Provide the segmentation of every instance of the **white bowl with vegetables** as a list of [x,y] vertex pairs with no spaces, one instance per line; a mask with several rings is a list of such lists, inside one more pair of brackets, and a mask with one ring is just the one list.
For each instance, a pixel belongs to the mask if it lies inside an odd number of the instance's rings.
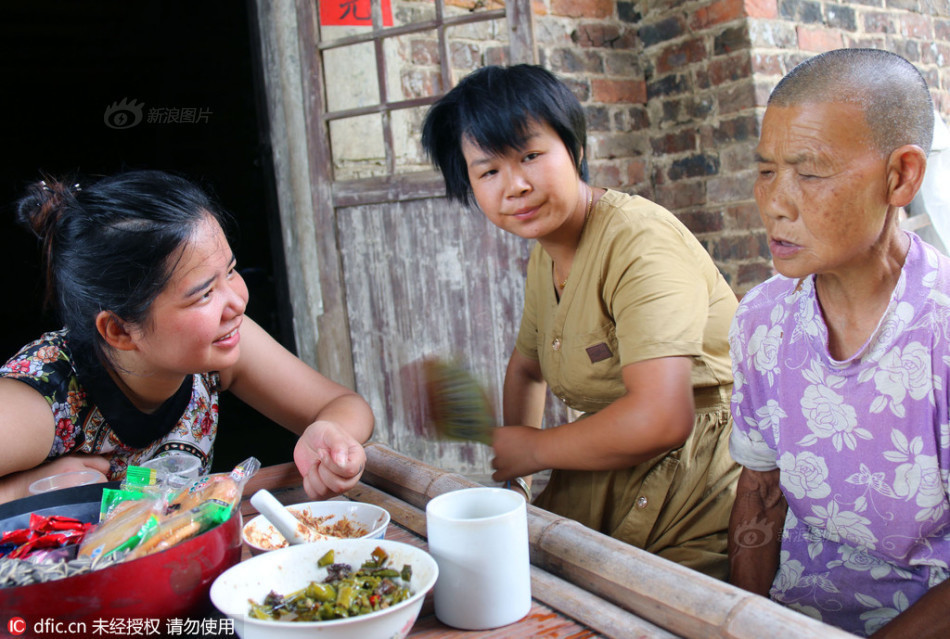
[[[291,546],[255,556],[227,570],[214,581],[209,595],[216,608],[233,620],[235,632],[243,639],[300,639],[317,636],[323,639],[401,639],[407,635],[418,617],[424,598],[436,582],[439,570],[435,561],[425,550],[401,542],[377,539],[329,539],[311,543]],[[350,576],[341,578],[338,569],[320,563],[350,565]],[[367,568],[368,577],[357,580],[352,577],[365,564],[370,564]],[[255,618],[270,613],[280,618]],[[327,562],[327,554],[331,550],[333,559]],[[339,614],[353,615],[341,618],[332,618]],[[329,576],[333,580],[328,584],[324,583]],[[311,617],[324,619],[311,621]]]

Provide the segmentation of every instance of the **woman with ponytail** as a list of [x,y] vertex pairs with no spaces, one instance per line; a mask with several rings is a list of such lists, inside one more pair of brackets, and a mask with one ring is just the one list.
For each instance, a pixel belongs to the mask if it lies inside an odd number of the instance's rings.
[[46,334],[22,349],[0,369],[0,435],[5,449],[0,458],[0,503],[26,496],[28,486],[37,479],[73,470],[92,469],[105,481],[123,478],[126,469],[172,449],[199,457],[204,472],[209,472],[216,433],[219,391],[229,390],[271,419],[301,436],[293,454],[308,494],[317,499],[344,492],[357,483],[366,460],[362,445],[373,432],[373,415],[362,397],[326,378],[295,357],[244,314],[249,296],[225,234],[229,218],[199,187],[180,177],[158,171],[136,171],[109,177],[90,185],[46,179],[33,185],[17,205],[18,220],[38,236],[45,261],[47,302],[58,312],[64,328]]

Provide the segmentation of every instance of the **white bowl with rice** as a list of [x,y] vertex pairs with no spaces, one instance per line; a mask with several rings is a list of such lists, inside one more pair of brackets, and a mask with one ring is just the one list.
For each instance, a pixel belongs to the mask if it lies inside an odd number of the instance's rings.
[[[390,515],[384,508],[370,504],[340,499],[306,502],[287,506],[288,510],[299,520],[298,532],[312,542],[330,539],[383,539],[390,521]],[[243,526],[242,536],[252,555],[287,547],[289,543],[264,515],[257,515]]]

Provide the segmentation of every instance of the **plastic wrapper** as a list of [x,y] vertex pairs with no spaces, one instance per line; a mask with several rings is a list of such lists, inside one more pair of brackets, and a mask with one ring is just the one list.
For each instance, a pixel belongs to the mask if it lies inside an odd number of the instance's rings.
[[15,559],[24,559],[41,550],[56,549],[80,543],[93,525],[69,517],[53,516],[43,516],[35,514],[31,514],[28,528],[9,531],[0,534],[0,548],[5,550],[1,552],[6,558]]
[[80,548],[79,555],[93,557],[128,551],[127,561],[163,550],[203,532],[227,520],[241,499],[245,484],[260,468],[260,462],[252,456],[237,466],[229,473],[216,473],[199,478],[184,488],[154,482],[154,473],[139,473],[134,466],[119,491],[103,492],[102,518],[100,525],[88,535]]

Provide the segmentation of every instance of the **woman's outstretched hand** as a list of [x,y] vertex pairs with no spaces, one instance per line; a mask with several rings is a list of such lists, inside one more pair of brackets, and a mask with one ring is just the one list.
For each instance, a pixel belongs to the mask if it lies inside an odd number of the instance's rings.
[[310,425],[299,439],[295,447],[294,458],[298,470],[303,478],[303,487],[308,496],[314,499],[325,499],[348,491],[358,483],[366,464],[366,455],[363,446],[347,431],[334,421],[320,420]]

